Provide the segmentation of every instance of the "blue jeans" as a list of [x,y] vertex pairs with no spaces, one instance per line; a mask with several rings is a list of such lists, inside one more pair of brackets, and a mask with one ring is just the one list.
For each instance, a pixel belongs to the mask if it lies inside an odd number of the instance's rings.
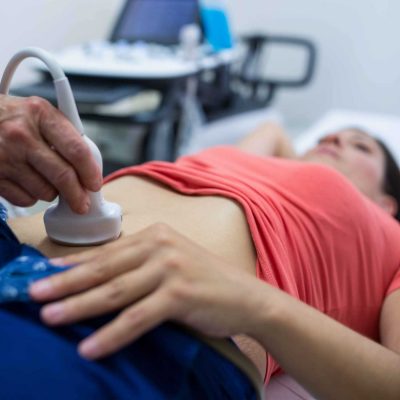
[[40,306],[30,301],[27,290],[30,282],[61,271],[50,265],[46,257],[36,250],[20,243],[6,223],[6,214],[0,204],[0,398],[8,400],[39,400],[136,399],[156,400],[162,399],[256,399],[256,394],[249,380],[236,366],[185,330],[171,323],[166,323],[151,331],[122,350],[100,361],[93,362],[82,359],[77,352],[77,343],[111,319],[113,315],[89,320],[64,327],[50,328],[41,323],[39,316]]

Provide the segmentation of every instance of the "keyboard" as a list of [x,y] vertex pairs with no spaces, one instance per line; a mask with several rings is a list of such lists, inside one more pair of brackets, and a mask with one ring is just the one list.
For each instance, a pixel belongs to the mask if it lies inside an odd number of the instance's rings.
[[[69,47],[53,54],[64,70],[66,74],[82,75],[134,79],[166,79],[184,77],[192,74],[198,72],[198,66],[196,62],[191,62],[184,59],[177,48],[166,46],[155,45],[140,43],[131,44],[125,43],[115,43],[103,41],[104,42],[95,42]],[[46,69],[42,64],[37,64],[38,69]]]

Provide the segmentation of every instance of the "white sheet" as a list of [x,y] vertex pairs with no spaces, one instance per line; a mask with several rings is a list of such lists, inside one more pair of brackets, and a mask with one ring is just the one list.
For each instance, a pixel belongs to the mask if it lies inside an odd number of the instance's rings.
[[200,127],[184,145],[178,151],[179,155],[192,154],[206,148],[223,144],[228,145],[234,144],[251,131],[255,130],[258,126],[267,121],[272,121],[282,124],[283,120],[281,114],[276,110],[272,108],[266,108],[259,110],[253,111],[223,119],[217,121]]

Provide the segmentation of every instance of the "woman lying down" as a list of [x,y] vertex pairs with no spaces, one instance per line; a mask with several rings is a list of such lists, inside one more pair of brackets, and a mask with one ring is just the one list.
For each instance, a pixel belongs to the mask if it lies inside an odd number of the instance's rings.
[[219,147],[179,159],[176,163],[153,162],[119,171],[108,177],[104,190],[107,200],[118,202],[124,209],[122,238],[112,243],[89,249],[61,247],[46,238],[41,215],[8,221],[19,241],[35,247],[49,257],[49,261],[30,248],[19,245],[12,233],[3,222],[3,264],[1,280],[4,304],[0,310],[2,369],[0,383],[2,398],[58,399],[257,398],[252,372],[215,345],[208,345],[184,326],[211,337],[233,339],[217,341],[234,348],[233,343],[250,359],[267,385],[272,375],[284,370],[320,399],[400,399],[400,227],[399,223],[400,179],[398,168],[384,145],[359,129],[348,129],[328,135],[311,151],[297,159],[281,128],[268,123],[241,142],[238,147]]

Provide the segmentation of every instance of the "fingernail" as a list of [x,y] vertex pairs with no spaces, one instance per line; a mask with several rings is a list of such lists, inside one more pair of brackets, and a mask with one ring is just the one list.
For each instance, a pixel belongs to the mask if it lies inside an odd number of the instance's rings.
[[97,175],[96,173],[96,177],[93,176],[88,184],[87,188],[91,191],[97,192],[97,191],[101,190],[101,188],[103,184],[103,178],[100,172],[100,170]]
[[101,177],[97,179],[96,182],[96,186],[97,190],[100,190],[103,184],[103,178]]
[[52,258],[54,259],[49,259],[49,262],[51,265],[56,267],[59,266],[61,267],[66,265],[66,264],[63,258]]
[[29,291],[31,295],[40,297],[42,296],[46,296],[51,294],[53,290],[53,286],[49,280],[42,280],[32,284],[29,288]]
[[51,322],[60,322],[62,319],[64,315],[64,305],[61,303],[55,303],[50,305],[46,306],[42,309],[42,316],[46,321]]
[[88,200],[82,204],[80,208],[80,212],[83,214],[86,214],[89,210],[90,206],[90,202]]
[[85,358],[93,358],[100,354],[99,349],[97,341],[93,339],[89,339],[84,341],[79,345],[78,351],[81,356]]

